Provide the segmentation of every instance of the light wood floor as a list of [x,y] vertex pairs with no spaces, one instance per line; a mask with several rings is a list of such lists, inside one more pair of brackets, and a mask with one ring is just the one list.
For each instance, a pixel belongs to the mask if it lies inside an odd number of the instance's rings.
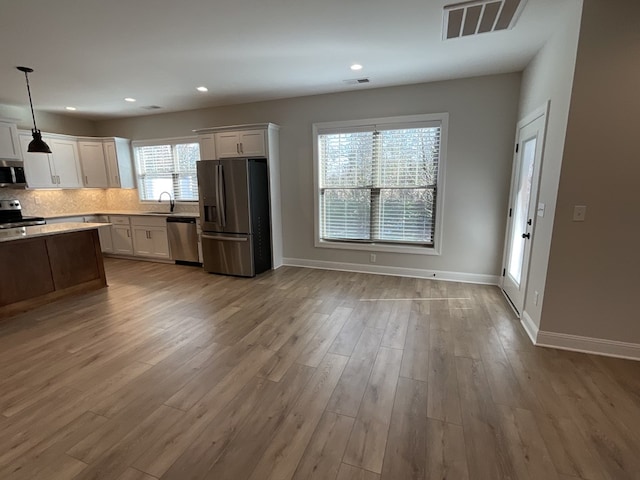
[[109,289],[62,301],[0,323],[0,475],[1,479],[234,480],[518,479],[541,480],[640,479],[640,363],[534,348],[495,287],[285,267],[250,280],[204,274],[198,268],[109,259],[106,263]]

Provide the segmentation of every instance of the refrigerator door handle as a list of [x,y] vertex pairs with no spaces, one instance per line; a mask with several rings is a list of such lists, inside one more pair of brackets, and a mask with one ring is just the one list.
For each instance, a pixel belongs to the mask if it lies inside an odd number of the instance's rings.
[[220,206],[221,208],[220,202],[219,177],[220,174],[219,165],[215,165],[215,177],[214,181],[215,189],[215,200],[216,204],[215,208],[216,218],[216,223],[220,226],[222,226],[222,220],[220,212]]
[[200,238],[211,240],[229,241],[236,242],[244,242],[248,241],[248,237],[236,237],[216,236],[206,235],[202,234]]
[[224,187],[225,187],[223,166],[221,164],[217,166],[217,183],[218,205],[218,209],[220,221],[220,226],[225,227],[226,225],[226,193]]

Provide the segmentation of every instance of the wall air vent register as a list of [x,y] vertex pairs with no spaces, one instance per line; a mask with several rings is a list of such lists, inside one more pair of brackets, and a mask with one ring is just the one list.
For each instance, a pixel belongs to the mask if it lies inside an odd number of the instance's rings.
[[443,39],[446,40],[513,28],[524,7],[526,0],[478,0],[448,5],[444,7]]

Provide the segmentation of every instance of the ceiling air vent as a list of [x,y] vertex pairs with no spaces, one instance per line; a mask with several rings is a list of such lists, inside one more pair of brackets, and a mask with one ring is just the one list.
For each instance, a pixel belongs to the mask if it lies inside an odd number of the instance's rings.
[[362,78],[360,79],[351,79],[343,80],[343,83],[350,85],[363,84],[370,83],[370,79],[368,78]]
[[527,0],[478,0],[444,6],[444,21],[443,36],[444,40],[474,35],[513,28]]

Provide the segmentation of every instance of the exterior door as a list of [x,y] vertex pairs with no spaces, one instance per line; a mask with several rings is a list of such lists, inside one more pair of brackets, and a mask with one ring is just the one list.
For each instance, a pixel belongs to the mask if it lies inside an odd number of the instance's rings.
[[518,148],[515,156],[512,180],[503,266],[502,288],[520,316],[524,306],[531,247],[535,229],[535,217],[537,204],[538,188],[546,122],[546,110],[532,119],[528,119],[520,123],[517,142]]

